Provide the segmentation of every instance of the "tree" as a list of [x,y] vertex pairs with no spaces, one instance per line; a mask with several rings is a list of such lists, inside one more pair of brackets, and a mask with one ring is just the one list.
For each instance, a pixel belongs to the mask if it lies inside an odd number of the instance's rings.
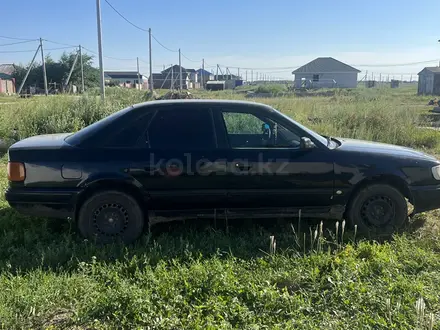
[[[54,61],[50,56],[45,56],[47,80],[50,88],[54,85],[61,86],[66,80],[73,64],[77,53],[76,51],[68,53],[63,53],[58,61]],[[82,54],[85,86],[87,88],[99,86],[99,70],[92,65],[93,61],[93,57],[87,54]],[[42,89],[44,88],[44,82],[42,64],[37,62],[35,62],[33,67],[30,72],[25,84],[24,88],[32,86]],[[80,59],[78,58],[78,59],[69,82],[81,88],[81,74]],[[26,66],[20,65],[16,65],[16,69],[13,75],[16,80],[17,85],[20,85],[24,78],[30,64]]]

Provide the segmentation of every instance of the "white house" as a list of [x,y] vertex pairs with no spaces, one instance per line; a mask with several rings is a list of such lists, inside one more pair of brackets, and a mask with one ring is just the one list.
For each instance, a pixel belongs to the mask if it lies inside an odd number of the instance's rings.
[[[104,71],[104,78],[107,83],[111,81],[118,82],[120,86],[134,88],[139,85],[142,89],[148,89],[148,78],[140,73],[138,77],[138,71]],[[137,79],[140,78],[140,83]]]
[[295,70],[291,73],[295,75],[294,84],[295,88],[357,88],[357,77],[359,72],[361,71],[335,59],[331,57],[319,57]]

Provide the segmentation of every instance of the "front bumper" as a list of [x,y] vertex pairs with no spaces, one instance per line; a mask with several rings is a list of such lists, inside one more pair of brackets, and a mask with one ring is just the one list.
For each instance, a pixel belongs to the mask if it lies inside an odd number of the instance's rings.
[[9,188],[5,193],[5,198],[11,207],[23,214],[40,217],[59,218],[73,218],[75,210],[75,202],[79,192],[78,190],[57,190],[22,188]]
[[427,186],[409,186],[413,201],[414,208],[414,213],[418,213],[432,210],[440,208],[440,185],[431,185]]

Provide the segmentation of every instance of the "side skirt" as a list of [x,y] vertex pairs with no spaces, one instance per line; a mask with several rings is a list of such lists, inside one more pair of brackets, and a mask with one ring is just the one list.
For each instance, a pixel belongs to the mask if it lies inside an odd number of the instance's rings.
[[345,206],[341,205],[332,205],[334,206],[322,207],[286,208],[245,208],[223,209],[207,209],[185,210],[163,210],[149,211],[148,214],[150,226],[159,223],[173,221],[181,221],[187,219],[221,219],[225,220],[244,219],[294,218],[298,218],[301,214],[301,218],[311,218],[328,219],[341,220],[345,211]]

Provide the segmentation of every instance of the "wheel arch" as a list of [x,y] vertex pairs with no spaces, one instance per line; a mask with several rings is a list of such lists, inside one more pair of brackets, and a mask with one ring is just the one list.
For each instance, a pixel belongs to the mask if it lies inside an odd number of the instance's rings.
[[366,178],[357,183],[351,192],[347,200],[347,206],[346,211],[349,207],[355,197],[358,193],[360,191],[364,188],[370,185],[375,184],[386,184],[391,186],[396,189],[412,204],[414,203],[413,197],[406,181],[402,178],[397,175],[389,174],[379,174]]
[[148,210],[145,201],[145,196],[140,188],[132,182],[125,180],[121,179],[109,178],[104,178],[95,181],[87,185],[83,191],[79,194],[75,202],[74,219],[77,220],[79,212],[83,204],[92,196],[99,192],[112,190],[122,192],[127,194],[134,198],[139,205],[143,212],[145,220],[147,218]]

